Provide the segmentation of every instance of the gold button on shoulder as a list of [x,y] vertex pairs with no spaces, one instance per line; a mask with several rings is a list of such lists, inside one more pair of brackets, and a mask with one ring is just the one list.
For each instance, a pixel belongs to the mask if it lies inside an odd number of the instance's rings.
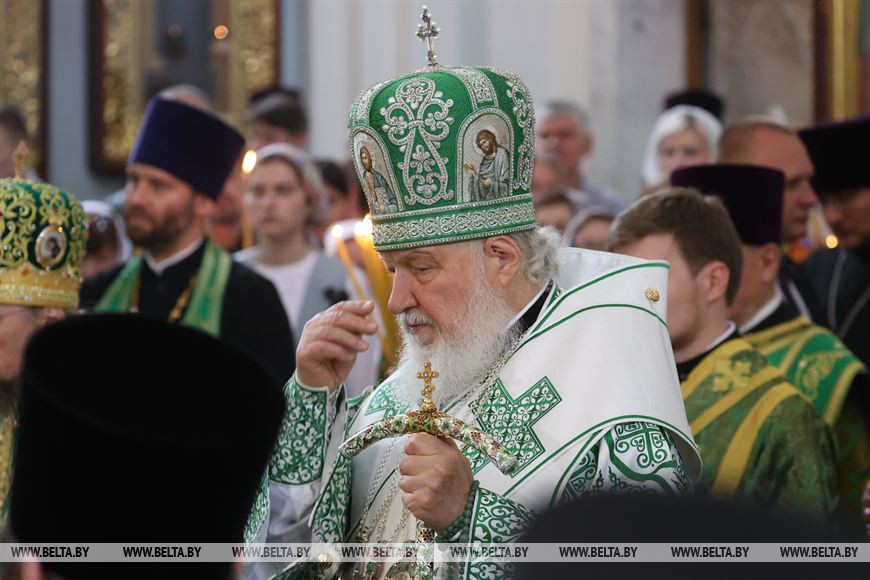
[[656,302],[660,300],[660,296],[659,292],[655,289],[651,288],[647,288],[645,294],[647,299],[652,302]]
[[332,561],[329,555],[325,551],[317,556],[317,563],[319,568],[324,569],[328,569],[332,565]]

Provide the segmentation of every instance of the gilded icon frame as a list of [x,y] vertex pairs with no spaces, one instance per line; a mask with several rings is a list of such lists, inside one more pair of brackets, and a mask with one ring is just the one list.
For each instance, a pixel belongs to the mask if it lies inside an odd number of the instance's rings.
[[[90,157],[92,169],[99,174],[122,175],[148,100],[153,92],[146,82],[146,72],[161,55],[154,41],[142,31],[154,24],[155,0],[89,0],[90,115]],[[213,21],[207,25],[215,28],[214,39],[210,39],[219,98],[212,103],[217,114],[235,126],[241,128],[250,97],[255,93],[278,85],[280,81],[280,0],[208,0]],[[223,38],[219,37],[217,28],[223,24],[229,31]]]

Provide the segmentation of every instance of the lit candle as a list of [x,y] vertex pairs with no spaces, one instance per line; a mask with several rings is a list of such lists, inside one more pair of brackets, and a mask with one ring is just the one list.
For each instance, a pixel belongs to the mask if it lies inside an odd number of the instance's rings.
[[395,365],[399,341],[399,331],[395,316],[389,311],[388,302],[391,291],[392,283],[391,276],[374,248],[372,221],[367,214],[362,221],[356,223],[354,227],[355,240],[361,252],[366,271],[370,281],[374,299],[380,312],[383,323],[383,332],[379,332],[382,343],[383,351],[388,367]]
[[366,300],[366,294],[361,284],[356,275],[355,270],[343,238],[343,227],[339,224],[335,224],[331,230],[339,256],[344,265],[356,293],[360,300]]
[[256,164],[257,160],[257,153],[252,149],[246,152],[243,158],[242,165],[242,171],[243,175],[249,175],[253,170]]

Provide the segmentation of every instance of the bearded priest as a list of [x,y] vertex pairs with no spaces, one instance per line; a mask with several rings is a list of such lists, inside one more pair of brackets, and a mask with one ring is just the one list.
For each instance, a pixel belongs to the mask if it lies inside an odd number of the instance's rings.
[[[270,468],[270,503],[259,501],[252,517],[262,522],[258,540],[286,542],[308,512],[312,542],[414,542],[417,520],[436,531],[435,541],[500,543],[515,540],[536,511],[576,497],[609,493],[686,494],[699,474],[700,461],[687,423],[666,326],[667,264],[572,248],[560,255],[556,233],[536,228],[530,193],[534,138],[533,104],[527,86],[513,73],[489,68],[447,67],[436,64],[432,52],[426,69],[375,85],[357,98],[350,110],[349,139],[358,174],[362,176],[361,150],[398,195],[395,211],[377,204],[377,192],[365,190],[372,213],[375,246],[394,277],[389,309],[399,317],[404,343],[398,370],[380,385],[348,401],[342,385],[358,354],[367,348],[364,337],[376,332],[371,303],[345,301],[318,315],[305,326],[297,351],[297,371],[286,387],[288,411]],[[493,437],[518,463],[508,476],[474,449],[426,434],[381,440],[348,460],[338,453],[339,444],[372,423],[419,407],[420,373],[427,361],[439,373],[434,396],[438,408]],[[414,563],[344,563],[326,553],[289,565],[278,577],[414,577]],[[486,129],[510,155],[507,193],[479,199],[462,172],[465,166],[479,167],[485,154],[475,140]],[[462,563],[458,578],[492,577],[492,563]],[[435,577],[448,574],[444,566],[435,568]]]

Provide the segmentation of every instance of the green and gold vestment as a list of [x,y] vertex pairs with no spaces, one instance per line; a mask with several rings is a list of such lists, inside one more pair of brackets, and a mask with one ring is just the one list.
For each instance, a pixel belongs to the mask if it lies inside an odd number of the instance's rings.
[[843,345],[832,332],[811,322],[802,316],[798,315],[777,324],[759,326],[758,330],[747,333],[744,338],[766,357],[770,363],[778,368],[794,386],[799,389],[834,432],[837,444],[837,471],[839,494],[838,519],[851,528],[862,529],[860,499],[865,485],[870,478],[870,437],[868,433],[868,419],[870,412],[866,405],[869,400],[867,370],[863,363]]
[[695,491],[723,498],[745,498],[763,504],[825,517],[834,509],[837,502],[834,442],[829,429],[798,390],[748,342],[741,338],[731,338],[707,353],[682,382],[682,391],[690,426],[701,452],[703,471]]

